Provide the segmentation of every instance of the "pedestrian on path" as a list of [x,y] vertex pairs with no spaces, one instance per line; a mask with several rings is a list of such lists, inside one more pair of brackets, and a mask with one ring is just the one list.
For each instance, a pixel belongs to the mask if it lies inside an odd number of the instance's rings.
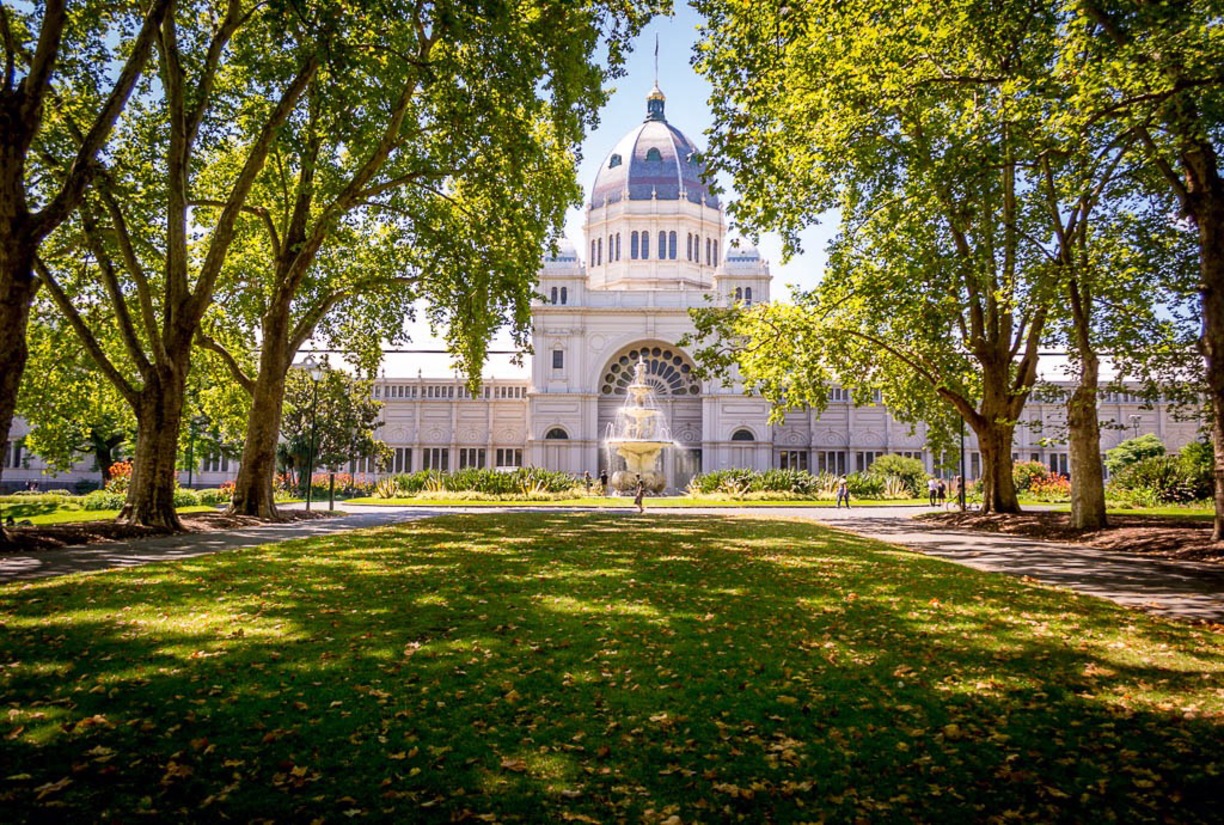
[[929,503],[932,507],[936,506],[938,493],[939,483],[935,477],[933,476],[928,478],[928,487]]
[[589,471],[584,471],[584,477],[585,495],[590,497],[591,489],[592,479]]
[[605,469],[600,472],[599,478],[601,489],[601,494],[606,496],[608,491],[608,477],[607,470]]
[[638,473],[636,483],[634,503],[639,509],[640,514],[644,512],[644,497],[645,489],[643,480],[641,475]]
[[944,506],[947,498],[947,487],[945,482],[941,477],[937,483],[936,496],[937,506]]
[[844,476],[839,479],[838,487],[836,492],[837,500],[836,506],[840,510],[843,500],[847,509],[850,509],[850,496],[847,479]]

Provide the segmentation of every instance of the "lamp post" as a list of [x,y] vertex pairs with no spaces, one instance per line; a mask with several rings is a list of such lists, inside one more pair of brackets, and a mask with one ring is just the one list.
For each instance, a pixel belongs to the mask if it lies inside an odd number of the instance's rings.
[[960,472],[958,488],[958,495],[960,508],[963,513],[966,507],[966,494],[965,490],[966,484],[965,437],[965,421],[962,415],[960,421]]
[[313,383],[311,413],[311,435],[309,444],[307,468],[305,473],[306,493],[306,510],[310,512],[312,499],[312,481],[316,443],[317,425],[317,408],[318,386],[323,374],[323,369],[315,360],[312,355],[308,355],[302,365]]
[[1138,433],[1139,425],[1142,419],[1141,415],[1133,414],[1129,416],[1130,425],[1131,423],[1134,438],[1138,438]]

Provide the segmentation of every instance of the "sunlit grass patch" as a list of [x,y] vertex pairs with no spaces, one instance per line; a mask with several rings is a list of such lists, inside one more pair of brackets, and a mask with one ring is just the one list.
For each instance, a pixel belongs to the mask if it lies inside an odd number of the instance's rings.
[[807,523],[739,517],[535,512],[455,516],[130,570],[0,587],[0,692],[6,702],[0,748],[0,799],[5,821],[106,820],[448,821],[454,819],[581,821],[788,821],[1143,820],[1214,821],[1220,803],[1224,657],[1220,633],[1141,615],[1104,602],[966,569]]

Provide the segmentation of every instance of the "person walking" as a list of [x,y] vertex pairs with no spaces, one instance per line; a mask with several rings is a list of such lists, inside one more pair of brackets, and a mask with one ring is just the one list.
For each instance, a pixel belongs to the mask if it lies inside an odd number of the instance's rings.
[[639,509],[640,513],[644,512],[644,497],[645,489],[643,480],[641,475],[638,473],[636,482],[634,503]]
[[935,476],[928,477],[928,486],[929,504],[933,507],[937,505],[938,489],[939,484]]
[[605,469],[600,472],[599,478],[601,489],[601,495],[607,495],[608,489],[608,477],[607,470]]
[[843,476],[839,480],[836,492],[836,505],[839,510],[844,500],[847,509],[850,509],[850,496],[847,479]]
[[946,501],[947,489],[945,481],[941,478],[937,481],[936,498],[938,506],[944,506]]
[[952,481],[949,492],[949,498],[950,504],[954,506],[959,503],[963,505],[962,494],[963,496],[963,484],[961,476],[957,474]]
[[585,494],[589,497],[591,493],[591,489],[592,479],[589,471],[584,471],[584,480]]

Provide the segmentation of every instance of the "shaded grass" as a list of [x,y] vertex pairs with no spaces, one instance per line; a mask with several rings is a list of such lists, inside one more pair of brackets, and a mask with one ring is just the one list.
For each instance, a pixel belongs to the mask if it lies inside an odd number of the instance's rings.
[[[1169,518],[1210,521],[1214,519],[1214,509],[1208,506],[1196,505],[1164,505],[1153,507],[1107,507],[1107,514],[1123,516],[1143,516],[1155,519],[1164,518]],[[1070,503],[1060,503],[1047,506],[1049,510],[1056,512],[1070,512],[1071,508]]]
[[[43,525],[114,520],[119,514],[120,510],[89,510],[50,506],[43,504],[4,504],[1,512],[5,518],[10,516],[18,521],[27,520],[36,525]],[[216,507],[197,505],[177,508],[178,513],[183,514],[201,512],[214,512]]]
[[741,517],[524,513],[460,516],[91,576],[0,587],[0,686],[9,714],[0,734],[0,808],[12,822],[131,820],[438,821],[467,818],[599,821],[786,821],[955,822],[992,819],[1215,822],[1224,796],[1220,780],[1224,641],[1219,634],[1134,613],[1110,604],[966,569],[807,523]]

